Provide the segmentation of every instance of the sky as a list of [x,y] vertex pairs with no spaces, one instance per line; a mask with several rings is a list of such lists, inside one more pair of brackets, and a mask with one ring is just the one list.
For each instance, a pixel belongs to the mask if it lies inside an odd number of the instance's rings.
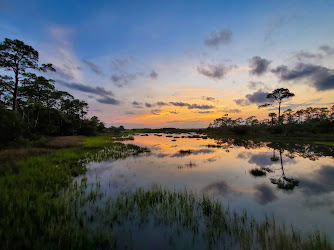
[[108,126],[118,126],[123,125],[127,128],[154,128],[167,127],[190,128],[205,128],[215,119],[227,115],[233,118],[255,116],[259,119],[268,119],[268,113],[276,110],[276,106],[261,109],[257,106],[267,102],[266,95],[277,88],[287,88],[296,95],[283,103],[283,110],[290,108],[294,110],[309,107],[329,107],[334,104],[334,0],[303,1],[196,1],[162,1],[156,0],[134,1],[92,1],[82,0],[52,1],[0,0],[0,42],[6,38],[22,40],[38,51],[41,63],[52,63],[56,69],[56,73],[48,73],[48,77],[55,80],[57,89],[69,92],[76,98],[86,101],[89,105],[88,117],[96,116]]

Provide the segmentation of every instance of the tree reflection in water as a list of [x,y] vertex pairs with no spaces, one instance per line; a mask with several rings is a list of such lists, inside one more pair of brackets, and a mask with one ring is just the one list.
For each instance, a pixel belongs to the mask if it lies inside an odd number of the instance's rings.
[[[282,153],[282,149],[279,149],[280,159],[281,168],[282,172],[281,176],[278,178],[270,178],[271,183],[275,185],[277,185],[278,188],[286,190],[292,190],[297,186],[299,185],[299,181],[291,178],[286,177],[283,164]],[[275,152],[275,149],[274,150]]]

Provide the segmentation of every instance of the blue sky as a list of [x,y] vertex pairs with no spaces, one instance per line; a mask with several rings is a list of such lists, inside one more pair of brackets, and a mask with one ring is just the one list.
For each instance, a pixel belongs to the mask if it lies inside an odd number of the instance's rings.
[[[128,127],[159,127],[164,126],[189,127],[206,127],[209,122],[227,112],[232,116],[248,117],[253,113],[262,119],[267,117],[268,110],[257,110],[257,102],[243,102],[243,107],[234,100],[246,99],[248,95],[270,91],[277,87],[287,87],[297,95],[289,104],[297,108],[304,103],[320,106],[330,105],[332,100],[334,85],[331,81],[334,65],[332,49],[334,45],[334,1],[328,1],[67,1],[34,1],[2,0],[0,12],[0,39],[9,38],[22,40],[39,51],[41,61],[54,63],[58,72],[49,76],[56,80],[57,88],[64,89],[75,96],[88,102],[90,106],[89,116],[96,115],[107,124],[124,124]],[[261,62],[269,62],[263,72],[251,74],[250,60],[254,57],[259,57],[254,67],[259,66]],[[83,91],[83,85],[94,89],[99,87],[113,93],[107,98],[99,96],[95,92]],[[288,67],[288,76],[273,72],[280,64]],[[306,65],[314,66],[312,75],[305,75]],[[296,69],[300,75],[293,78],[289,74]],[[188,104],[183,106],[172,104],[181,102]],[[198,108],[193,108],[192,104],[203,105]],[[162,101],[167,105],[156,105]]]

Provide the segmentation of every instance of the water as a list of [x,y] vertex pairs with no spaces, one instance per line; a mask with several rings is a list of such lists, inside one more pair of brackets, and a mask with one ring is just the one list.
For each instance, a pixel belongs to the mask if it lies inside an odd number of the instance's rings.
[[[243,140],[218,140],[198,138],[173,138],[183,136],[188,137],[189,134],[179,134],[171,135],[163,134],[155,135],[151,134],[147,136],[138,135],[134,136],[134,141],[125,142],[149,148],[151,152],[117,161],[111,160],[98,163],[94,162],[88,164],[86,176],[89,183],[100,182],[102,191],[109,196],[115,196],[125,190],[133,190],[139,187],[148,188],[160,186],[172,189],[181,190],[185,188],[192,190],[199,194],[205,193],[213,196],[221,201],[225,205],[238,211],[245,209],[253,216],[258,219],[263,219],[265,214],[269,216],[274,215],[278,223],[292,224],[302,231],[307,231],[319,229],[334,241],[334,170],[333,153],[328,149],[308,146],[310,145],[291,143],[287,144],[259,143]],[[257,169],[261,176],[254,176],[249,172],[253,169]]]

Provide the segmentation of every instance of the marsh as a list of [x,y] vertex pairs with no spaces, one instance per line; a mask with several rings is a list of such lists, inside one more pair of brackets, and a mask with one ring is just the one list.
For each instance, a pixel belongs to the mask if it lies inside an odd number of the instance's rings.
[[[123,159],[117,160],[112,159],[99,162],[88,163],[86,176],[89,184],[100,183],[102,192],[108,196],[115,197],[125,191],[134,191],[138,188],[149,190],[158,187],[179,191],[186,189],[194,192],[200,196],[204,194],[219,200],[224,206],[241,213],[243,210],[247,210],[250,215],[260,221],[264,219],[265,215],[275,217],[278,224],[293,225],[302,233],[319,229],[333,239],[334,217],[334,187],[332,183],[334,175],[334,167],[331,149],[313,146],[306,143],[291,143],[283,145],[265,142],[256,142],[244,139],[204,139],[193,134],[171,135],[181,137],[176,143],[170,135],[162,134],[151,134],[143,137],[139,134],[134,136],[134,140],[124,142],[147,148],[151,151]],[[251,175],[254,168],[265,173],[257,176]]]

